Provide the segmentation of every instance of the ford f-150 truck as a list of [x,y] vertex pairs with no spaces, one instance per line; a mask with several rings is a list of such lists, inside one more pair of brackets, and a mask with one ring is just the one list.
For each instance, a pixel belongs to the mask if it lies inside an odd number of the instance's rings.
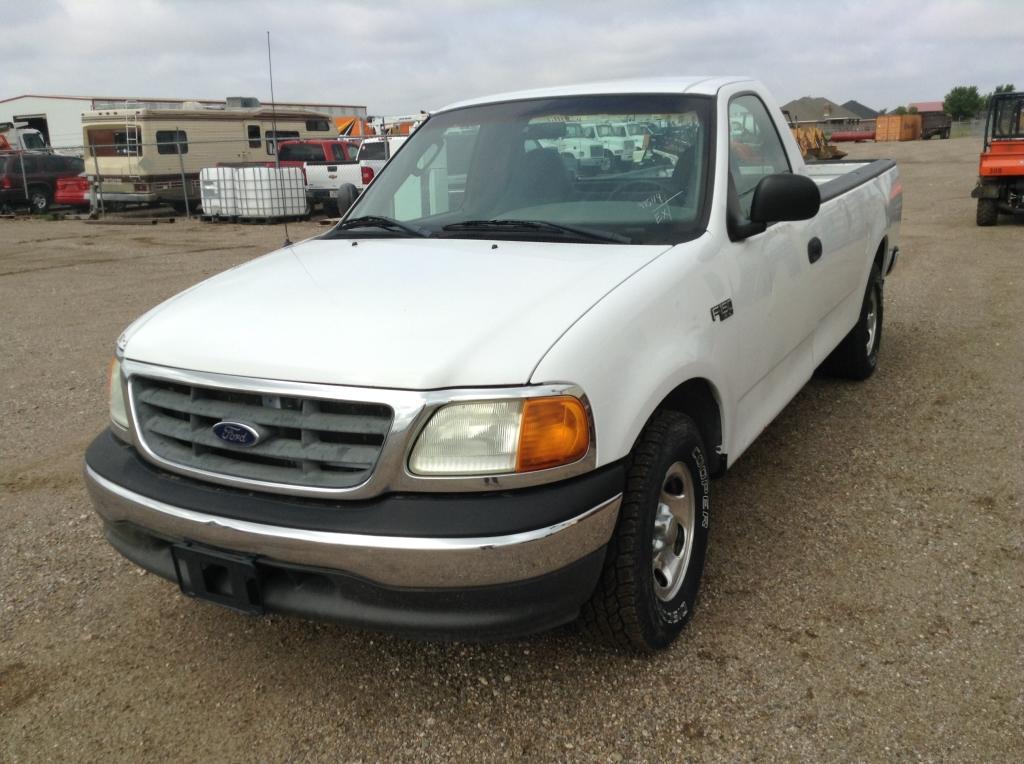
[[[580,617],[589,630],[627,648],[654,650],[670,644],[694,611],[712,521],[711,479],[726,472],[820,366],[839,376],[864,380],[875,371],[882,333],[883,283],[896,257],[903,190],[893,161],[805,164],[775,102],[760,83],[741,77],[646,79],[521,92],[457,103],[429,116],[330,232],[222,273],[168,300],[131,324],[117,341],[110,386],[110,427],[87,448],[85,477],[110,543],[133,562],[177,584],[185,594],[249,612],[281,612],[438,637],[500,638],[540,631]],[[649,141],[654,161],[580,177],[568,171],[558,152],[533,138],[544,124],[596,122],[658,124]]]

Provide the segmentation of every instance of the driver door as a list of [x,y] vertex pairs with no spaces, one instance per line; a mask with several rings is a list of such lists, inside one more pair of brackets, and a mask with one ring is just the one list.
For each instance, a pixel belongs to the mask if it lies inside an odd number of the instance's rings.
[[[816,321],[813,315],[813,302],[807,292],[810,263],[807,256],[806,221],[772,223],[762,233],[727,244],[734,316],[739,323],[734,365],[738,382],[737,438],[743,448],[753,440],[807,381],[813,372],[812,339]],[[762,177],[792,171],[776,127],[763,102],[754,94],[739,94],[730,100],[728,108],[730,214],[734,217],[733,224],[747,223],[755,190]]]

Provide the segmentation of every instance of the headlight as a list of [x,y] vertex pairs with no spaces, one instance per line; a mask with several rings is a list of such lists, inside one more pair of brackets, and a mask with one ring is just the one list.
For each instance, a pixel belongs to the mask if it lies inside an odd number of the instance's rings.
[[410,459],[409,468],[415,475],[461,475],[527,472],[559,466],[577,461],[587,453],[590,445],[589,421],[582,403],[573,396],[551,396],[526,399],[456,403],[446,405],[435,413],[418,438]]
[[109,379],[109,408],[111,421],[122,429],[127,429],[129,425],[121,378],[121,363],[116,357],[111,363]]

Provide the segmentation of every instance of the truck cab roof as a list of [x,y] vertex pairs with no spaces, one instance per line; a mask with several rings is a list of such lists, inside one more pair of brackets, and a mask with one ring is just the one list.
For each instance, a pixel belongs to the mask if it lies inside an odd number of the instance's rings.
[[635,94],[639,93],[662,94],[674,93],[678,94],[713,95],[724,86],[746,81],[754,81],[750,76],[724,76],[657,77],[613,80],[509,92],[452,103],[438,111],[441,112],[476,105],[543,98],[585,95]]

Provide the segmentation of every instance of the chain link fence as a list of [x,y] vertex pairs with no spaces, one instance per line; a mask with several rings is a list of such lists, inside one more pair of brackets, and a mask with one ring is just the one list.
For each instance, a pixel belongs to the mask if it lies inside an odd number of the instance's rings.
[[951,133],[951,137],[955,138],[970,137],[974,137],[980,140],[984,132],[985,124],[985,120],[976,118],[968,120],[954,120],[952,124]]
[[[0,208],[4,213],[26,208],[35,213],[47,212],[53,205],[76,208],[97,216],[137,206],[168,205],[189,216],[203,213],[201,176],[205,168],[229,168],[251,171],[236,175],[243,188],[231,193],[251,203],[244,209],[259,217],[267,211],[282,210],[290,216],[308,215],[311,209],[306,199],[306,164],[355,164],[355,151],[351,141],[316,138],[329,143],[350,143],[350,148],[335,150],[335,157],[324,156],[324,162],[280,161],[277,157],[277,143],[292,140],[310,140],[293,130],[268,130],[242,138],[189,139],[184,129],[156,130],[154,141],[140,141],[138,130],[128,127],[101,130],[103,141],[82,145],[50,147],[44,151],[19,150],[0,152]],[[296,207],[296,177],[301,189],[301,204]],[[225,173],[215,175],[223,187]]]

